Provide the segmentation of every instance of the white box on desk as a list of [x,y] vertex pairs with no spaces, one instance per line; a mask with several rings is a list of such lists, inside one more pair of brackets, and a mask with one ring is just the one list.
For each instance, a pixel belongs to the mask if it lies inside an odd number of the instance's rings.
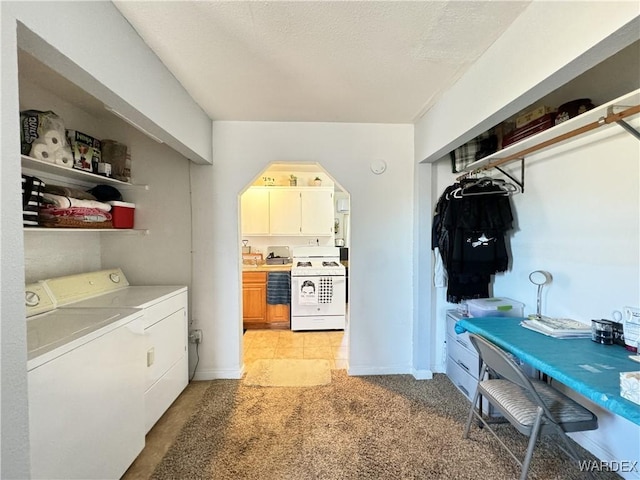
[[620,372],[620,396],[640,405],[640,370],[635,372]]
[[492,298],[472,299],[466,301],[470,317],[523,317],[523,312],[524,304],[508,298],[503,298],[494,297]]

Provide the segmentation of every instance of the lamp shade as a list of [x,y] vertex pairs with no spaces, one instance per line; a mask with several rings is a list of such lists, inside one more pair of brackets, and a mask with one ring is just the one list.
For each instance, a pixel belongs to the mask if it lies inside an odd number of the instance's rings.
[[549,272],[541,270],[537,270],[529,273],[529,280],[534,284],[538,286],[537,293],[537,307],[536,314],[537,318],[541,318],[541,298],[542,290],[543,286],[549,284],[552,280],[552,276]]

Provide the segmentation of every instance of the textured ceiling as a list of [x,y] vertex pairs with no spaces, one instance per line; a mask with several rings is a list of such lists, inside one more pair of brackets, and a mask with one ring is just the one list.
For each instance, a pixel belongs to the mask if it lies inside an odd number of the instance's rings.
[[529,1],[423,1],[409,2],[337,1],[266,2],[248,1],[224,2],[147,2],[115,1],[117,7],[149,46],[213,120],[412,123],[432,105],[504,31],[528,5]]

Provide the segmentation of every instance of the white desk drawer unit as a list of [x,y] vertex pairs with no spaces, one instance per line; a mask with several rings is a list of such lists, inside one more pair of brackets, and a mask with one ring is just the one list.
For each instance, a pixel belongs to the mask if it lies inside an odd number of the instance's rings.
[[[471,402],[475,393],[479,374],[480,362],[478,354],[471,343],[468,333],[458,334],[455,333],[455,323],[462,318],[454,309],[447,312],[446,323],[446,333],[447,351],[446,374],[452,382],[464,395]],[[499,414],[489,404],[486,400],[483,400],[483,411],[488,413],[493,416]]]
[[447,345],[447,354],[446,371],[447,375],[455,386],[471,401],[475,392],[480,364],[477,352],[474,350],[466,333],[460,335],[456,334],[454,329],[456,321],[460,318],[455,312],[447,312],[447,333],[446,337]]

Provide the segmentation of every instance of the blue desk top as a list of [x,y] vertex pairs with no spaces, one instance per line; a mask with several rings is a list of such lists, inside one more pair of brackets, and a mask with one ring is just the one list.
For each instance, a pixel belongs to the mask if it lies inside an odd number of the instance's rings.
[[456,324],[456,332],[468,331],[484,337],[544,373],[557,380],[603,407],[640,426],[640,406],[620,396],[619,372],[640,371],[640,364],[628,358],[631,353],[620,345],[602,345],[585,338],[577,339],[558,339],[535,332],[520,326],[521,318],[495,317],[461,319]]

